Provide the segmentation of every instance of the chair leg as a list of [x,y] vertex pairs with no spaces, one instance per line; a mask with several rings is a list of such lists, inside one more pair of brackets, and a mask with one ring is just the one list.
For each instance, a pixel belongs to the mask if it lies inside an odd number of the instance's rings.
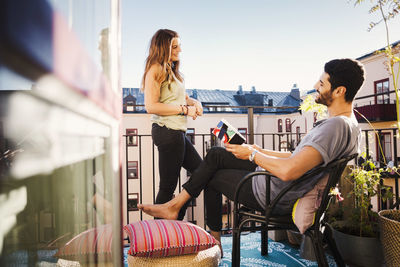
[[232,238],[232,267],[239,267],[240,265],[240,231],[237,229],[233,229]]
[[264,230],[261,230],[261,255],[265,256],[268,255],[268,231]]
[[336,263],[338,267],[345,267],[345,264],[337,247],[336,244],[335,240],[333,239],[333,235],[332,230],[330,227],[330,225],[325,225],[325,227],[324,236],[330,249],[332,253]]
[[314,231],[311,236],[312,242],[314,249],[314,251],[317,261],[319,267],[329,267],[329,266],[326,259],[325,253],[323,248],[322,239],[319,233],[315,233]]

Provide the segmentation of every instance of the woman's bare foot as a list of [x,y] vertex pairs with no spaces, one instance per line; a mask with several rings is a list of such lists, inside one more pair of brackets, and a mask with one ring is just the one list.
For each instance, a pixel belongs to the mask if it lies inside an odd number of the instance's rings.
[[162,204],[148,205],[142,204],[138,204],[137,207],[145,213],[154,217],[166,219],[175,220],[177,219],[178,215],[180,209],[175,208],[174,205],[172,205],[168,203],[167,203]]
[[145,213],[157,218],[161,218],[166,219],[175,220],[178,218],[178,214],[180,210],[183,206],[191,197],[188,192],[184,189],[183,189],[176,197],[169,201],[163,204],[147,205],[142,204],[138,204],[137,207]]

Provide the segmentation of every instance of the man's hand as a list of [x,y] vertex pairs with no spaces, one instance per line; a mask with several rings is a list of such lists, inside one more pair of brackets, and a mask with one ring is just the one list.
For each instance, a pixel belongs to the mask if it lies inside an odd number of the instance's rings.
[[253,149],[258,150],[260,152],[262,152],[262,148],[256,144],[252,144],[254,145],[250,145]]
[[225,143],[226,150],[232,153],[236,158],[244,160],[248,160],[249,158],[249,157],[254,150],[255,149],[251,146],[247,144],[237,145],[233,144]]

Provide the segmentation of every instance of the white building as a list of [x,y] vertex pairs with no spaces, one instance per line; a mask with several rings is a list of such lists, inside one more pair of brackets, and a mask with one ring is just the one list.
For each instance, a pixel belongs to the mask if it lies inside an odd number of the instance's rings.
[[[366,79],[356,98],[355,105],[355,109],[365,116],[371,124],[370,126],[361,116],[356,113],[361,129],[369,131],[363,131],[363,151],[367,151],[373,161],[382,166],[394,164],[397,167],[399,158],[398,153],[400,150],[400,142],[398,136],[399,133],[396,127],[396,99],[393,81],[393,78],[386,64],[387,60],[385,53],[377,53],[374,51],[358,58],[365,65],[366,75]],[[400,40],[392,44],[393,49],[398,57],[400,53]],[[392,188],[396,188],[394,178],[387,178],[384,183]],[[377,201],[373,204],[376,209],[382,209],[381,204]],[[380,141],[383,153],[378,153],[379,149],[378,137]],[[399,70],[399,64],[395,64],[395,75]],[[398,198],[400,192],[395,191],[394,192]],[[376,133],[372,130],[375,129]]]

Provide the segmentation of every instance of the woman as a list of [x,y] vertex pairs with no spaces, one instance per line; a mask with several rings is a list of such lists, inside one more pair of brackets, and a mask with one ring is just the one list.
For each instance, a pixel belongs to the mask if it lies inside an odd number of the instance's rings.
[[[152,123],[152,136],[154,143],[158,148],[159,156],[159,172],[160,176],[159,191],[156,198],[156,204],[162,204],[172,199],[174,192],[176,188],[181,167],[191,172],[195,170],[201,162],[201,158],[186,136],[187,122],[187,116],[191,117],[193,120],[202,115],[203,109],[200,102],[191,98],[186,94],[184,86],[184,81],[179,69],[180,62],[179,55],[181,51],[180,40],[178,34],[174,31],[166,29],[160,29],[152,37],[142,82],[142,90],[144,90],[145,100],[145,106],[147,113],[153,114],[151,118]],[[182,220],[184,216],[188,202],[180,211],[178,219]]]

